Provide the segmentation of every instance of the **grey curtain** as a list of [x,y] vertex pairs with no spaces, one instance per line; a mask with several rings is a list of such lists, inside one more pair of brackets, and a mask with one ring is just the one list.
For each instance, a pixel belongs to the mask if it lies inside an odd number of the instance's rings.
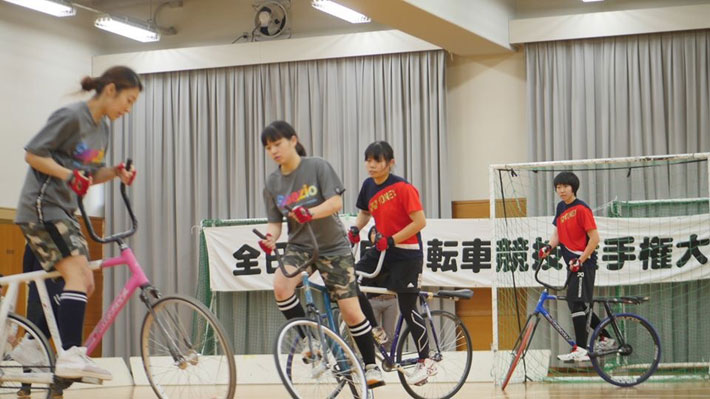
[[[427,215],[431,217],[450,217],[449,189],[445,171],[446,125],[444,51],[425,52],[238,67],[143,75],[145,89],[132,112],[114,123],[109,158],[113,163],[132,156],[139,172],[130,194],[141,227],[130,243],[150,279],[162,292],[196,295],[198,275],[198,226],[203,219],[255,218],[265,216],[262,194],[264,179],[276,167],[263,150],[259,137],[261,129],[274,120],[284,119],[294,126],[309,155],[321,156],[330,162],[345,184],[344,212],[355,212],[355,200],[362,181],[367,177],[363,164],[363,151],[373,140],[388,140],[395,150],[396,173],[402,175],[419,188]],[[103,353],[112,357],[139,354],[139,328],[145,310],[140,301],[134,298],[103,341]],[[274,316],[272,294],[264,292],[238,301],[236,296],[218,297],[220,304],[232,304],[233,312],[249,307],[252,318],[259,311],[270,314],[277,326],[284,320]],[[127,229],[127,217],[116,186],[108,184],[106,195],[106,224],[108,232]],[[127,276],[127,271],[119,269],[105,275],[104,286],[106,301],[118,294]],[[255,323],[248,332],[234,320],[223,321],[230,333],[262,334],[264,330]],[[269,353],[272,341],[263,339],[255,352]],[[255,343],[235,343],[253,348]]]
[[[525,49],[527,70],[530,153],[530,161],[542,161],[710,152],[710,30],[528,44]],[[706,362],[710,340],[701,332],[710,327],[710,317],[697,311],[709,298],[708,281],[671,284],[656,284],[598,289],[597,295],[649,295],[652,302],[629,310],[649,318],[658,330],[664,347],[663,362]],[[581,181],[580,196],[596,211],[612,200],[696,199],[708,196],[707,162],[697,164],[677,165],[643,170],[579,171]],[[557,171],[541,170],[531,177],[528,211],[530,215],[552,215],[557,201],[552,185],[552,178]],[[553,349],[552,367],[562,366],[553,355],[570,349],[547,325],[537,335],[535,347]],[[566,303],[558,303],[551,311],[568,331],[573,331]],[[676,216],[651,204],[645,216]],[[528,312],[534,307],[539,290],[528,290]]]
[[[710,30],[527,44],[525,48],[527,77],[530,161],[547,161],[706,152],[710,151]],[[623,200],[676,198],[707,196],[707,172],[704,165],[689,165],[682,173],[660,175],[638,170],[626,180],[603,174],[582,173],[580,177],[585,198],[594,209],[615,198]],[[550,190],[553,173],[540,173],[534,186],[543,188],[542,192],[535,193],[527,209],[536,214],[544,214],[545,206],[555,202],[554,192]]]

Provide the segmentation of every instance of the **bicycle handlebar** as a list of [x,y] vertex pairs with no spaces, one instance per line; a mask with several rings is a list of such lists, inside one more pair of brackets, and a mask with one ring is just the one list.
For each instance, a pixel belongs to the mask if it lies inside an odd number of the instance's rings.
[[[361,271],[356,270],[355,272],[359,279],[365,278],[370,279],[378,276],[381,270],[384,261],[385,255],[387,251],[380,251],[380,256],[379,256],[377,265],[375,269],[372,273],[368,273]],[[382,235],[378,233],[376,236],[375,243]]]
[[[137,229],[137,221],[126,192],[126,187],[125,183],[121,182],[120,189],[123,200],[125,204],[131,220],[131,227],[129,230],[111,235],[107,237],[99,237],[96,233],[85,210],[83,203],[83,196],[77,196],[78,206],[90,236],[95,241],[104,244],[112,242],[117,242],[134,234]],[[130,170],[132,165],[133,160],[129,158],[126,162],[126,170]]]
[[[301,229],[306,228],[313,245],[313,251],[310,258],[302,264],[297,266],[297,268],[293,273],[289,273],[285,268],[281,255],[275,246],[274,251],[280,269],[286,278],[291,278],[297,276],[300,272],[305,270],[310,265],[316,262],[319,255],[319,250],[317,241],[311,227],[310,223],[306,223],[301,225],[299,229],[293,234],[297,234]],[[268,238],[257,229],[255,227],[252,231],[261,239],[265,240]],[[285,208],[290,212],[294,210],[290,206],[286,205]]]
[[567,271],[567,277],[563,286],[561,287],[554,286],[550,284],[544,282],[538,277],[539,273],[542,268],[542,264],[545,258],[539,259],[534,267],[536,266],[537,268],[534,276],[536,281],[547,289],[556,291],[560,291],[566,289],[567,285],[568,285],[571,274],[571,272]]

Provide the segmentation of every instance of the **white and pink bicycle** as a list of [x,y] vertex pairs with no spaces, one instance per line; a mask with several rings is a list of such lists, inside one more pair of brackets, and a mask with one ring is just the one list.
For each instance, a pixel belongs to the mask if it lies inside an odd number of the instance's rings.
[[[148,380],[158,398],[234,398],[236,386],[236,367],[233,351],[220,322],[203,304],[192,298],[180,295],[162,295],[148,280],[131,249],[124,240],[136,232],[137,222],[126,192],[125,184],[121,184],[121,193],[132,223],[130,230],[102,238],[97,235],[90,224],[80,197],[79,206],[92,240],[102,243],[117,243],[121,256],[89,262],[92,270],[128,265],[131,276],[84,343],[90,355],[135,291],[140,288],[140,298],[147,308],[140,334],[140,348],[142,361]],[[58,272],[35,271],[0,278],[0,286],[8,286],[0,306],[0,338],[3,353],[0,364],[0,395],[10,394],[21,389],[23,385],[32,384],[33,397],[50,397],[75,382],[100,384],[101,380],[83,379],[71,380],[54,376],[55,354],[44,334],[26,318],[14,313],[20,283],[36,283],[43,309],[55,348],[62,350],[61,340],[45,283],[46,279],[60,277]],[[23,339],[34,339],[41,355],[30,364],[19,364],[9,354]]]

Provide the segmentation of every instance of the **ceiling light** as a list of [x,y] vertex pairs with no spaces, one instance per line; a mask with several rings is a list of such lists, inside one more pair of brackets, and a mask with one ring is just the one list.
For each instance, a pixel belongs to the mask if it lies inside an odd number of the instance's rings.
[[76,13],[76,9],[69,2],[62,0],[6,0],[4,1],[25,7],[59,17],[74,16]]
[[352,23],[369,23],[372,19],[351,9],[329,0],[312,0],[311,3],[312,7]]
[[586,3],[587,2],[600,2],[605,0],[581,0]]
[[95,26],[101,29],[114,33],[142,42],[154,42],[160,40],[160,34],[152,27],[148,24],[130,20],[126,17],[117,17],[105,14],[98,17],[95,21]]

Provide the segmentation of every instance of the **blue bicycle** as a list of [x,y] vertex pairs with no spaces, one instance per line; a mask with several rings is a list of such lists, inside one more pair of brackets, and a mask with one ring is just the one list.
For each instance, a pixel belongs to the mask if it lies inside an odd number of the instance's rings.
[[[285,267],[278,249],[274,250],[280,269],[285,276],[291,278],[301,274],[305,298],[305,307],[306,317],[291,319],[284,324],[278,333],[274,348],[274,357],[279,374],[286,388],[294,399],[320,399],[343,398],[364,399],[369,396],[363,368],[358,357],[347,343],[339,336],[332,310],[337,304],[331,302],[327,288],[311,281],[306,269],[317,260],[319,253],[317,242],[309,223],[300,226],[308,232],[313,247],[310,259],[297,267],[295,271],[289,272]],[[325,312],[321,312],[314,302],[312,290],[321,292],[325,307]],[[253,232],[261,238],[266,239],[263,234],[254,228]]]
[[[648,297],[634,296],[623,296],[619,297],[596,297],[592,302],[602,304],[607,316],[597,327],[589,338],[588,355],[595,371],[606,381],[617,386],[628,387],[642,383],[656,371],[661,358],[661,348],[659,336],[653,326],[645,319],[633,313],[614,313],[611,308],[611,304],[622,305],[636,305],[648,300]],[[549,291],[564,290],[569,283],[570,272],[563,287],[556,287],[539,279],[542,262],[536,264],[535,280],[544,287],[534,311],[528,318],[514,346],[511,363],[502,384],[504,391],[519,361],[524,358],[535,331],[542,317],[573,347],[577,344],[550,314],[545,307],[546,302],[552,300],[566,300],[565,296],[551,295]],[[605,330],[611,335],[610,346],[601,343],[600,334]]]

